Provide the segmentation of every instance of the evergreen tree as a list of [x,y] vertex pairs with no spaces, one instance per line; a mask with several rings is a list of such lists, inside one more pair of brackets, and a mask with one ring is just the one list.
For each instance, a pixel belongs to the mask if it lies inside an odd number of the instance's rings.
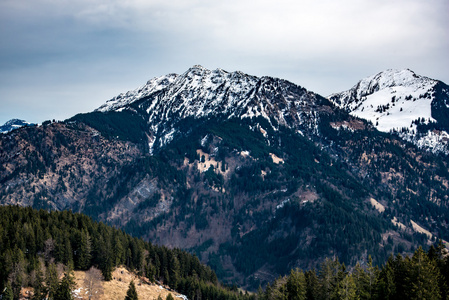
[[356,266],[355,266],[352,274],[356,285],[356,292],[359,298],[362,299],[370,299],[369,288],[369,277],[368,275],[359,263],[357,262]]
[[377,284],[378,275],[379,271],[377,267],[373,265],[373,261],[371,256],[369,256],[368,261],[367,271],[366,271],[368,278],[368,298],[366,299],[371,299],[373,296],[375,289],[375,287]]
[[306,299],[314,300],[319,298],[320,291],[320,287],[318,278],[315,270],[313,269],[314,270],[310,270],[305,273],[306,283],[306,290],[307,288],[306,295]]
[[96,249],[96,253],[98,264],[103,276],[105,281],[109,281],[112,280],[113,263],[112,265],[113,260],[111,251],[109,243],[105,239],[105,237],[100,237],[98,241],[97,242]]
[[138,297],[135,285],[133,281],[131,281],[129,285],[129,286],[125,300],[138,300]]
[[350,274],[349,274],[345,276],[345,278],[339,283],[338,294],[338,299],[345,300],[349,300],[358,299],[356,292],[356,284],[354,280],[354,277]]
[[119,235],[118,232],[115,232],[114,234],[113,245],[113,251],[115,256],[115,260],[114,264],[117,265],[124,264],[125,262],[125,251],[124,249],[122,240],[121,240]]
[[92,241],[90,236],[89,233],[84,230],[83,230],[79,236],[78,239],[78,245],[77,256],[76,267],[79,269],[83,270],[87,270],[91,264]]
[[10,274],[9,273],[9,278],[11,282],[11,285],[15,300],[16,299],[18,299],[20,294],[21,289],[26,278],[25,267],[26,269],[26,262],[25,257],[22,251],[16,247],[13,254],[13,259],[12,268]]
[[174,300],[174,299],[171,293],[169,293],[166,298],[166,300]]
[[171,253],[170,257],[169,272],[169,286],[176,290],[177,286],[179,280],[180,274],[180,264],[178,258],[177,258],[175,253],[169,252]]
[[410,260],[407,256],[405,259],[400,255],[398,254],[392,262],[392,267],[394,274],[394,281],[395,285],[394,290],[394,296],[391,297],[394,299],[407,299],[407,295],[409,290],[408,281],[410,280],[408,267],[410,264]]
[[276,279],[271,288],[270,294],[268,295],[268,299],[279,300],[287,300],[287,289],[286,285],[287,281],[287,277],[278,277],[280,278]]
[[52,299],[56,293],[57,290],[59,285],[58,273],[57,272],[55,263],[51,263],[48,267],[46,273],[46,284],[48,292],[48,298]]
[[8,281],[5,287],[4,292],[2,295],[2,300],[13,300],[14,298],[14,294],[12,288],[11,283]]
[[288,278],[287,283],[287,299],[290,300],[305,300],[306,298],[306,279],[304,274],[301,270],[297,269],[293,270],[291,270],[291,272]]
[[441,296],[439,287],[440,273],[434,262],[429,260],[423,249],[420,246],[415,252],[412,258],[411,263],[411,276],[410,281],[411,285],[410,294],[410,299],[440,299],[440,295]]
[[436,246],[432,245],[427,253],[427,255],[432,262],[437,266],[440,271],[440,279],[439,286],[442,299],[449,299],[449,268],[448,270],[449,265],[447,264],[449,260],[449,256],[447,256],[447,251],[441,239]]
[[53,300],[70,300],[74,299],[72,293],[73,288],[74,290],[75,284],[74,277],[71,271],[67,271],[64,276],[59,285],[53,298]]
[[319,276],[320,287],[321,293],[321,298],[326,299],[336,298],[337,296],[338,286],[340,282],[345,276],[345,266],[338,261],[338,259],[334,260],[327,258],[321,265]]
[[40,264],[38,264],[38,266],[36,270],[36,274],[35,281],[33,286],[34,292],[32,300],[41,300],[46,297],[47,291],[43,283],[42,273]]
[[[266,300],[266,298],[267,300],[266,293],[260,285],[257,292],[257,299],[262,300]],[[268,282],[267,286],[266,291],[268,290],[269,284]]]
[[382,269],[379,275],[379,280],[377,285],[377,289],[376,293],[379,299],[384,299],[386,300],[393,299],[396,292],[395,276],[393,266],[393,260],[395,259],[391,255],[386,264]]

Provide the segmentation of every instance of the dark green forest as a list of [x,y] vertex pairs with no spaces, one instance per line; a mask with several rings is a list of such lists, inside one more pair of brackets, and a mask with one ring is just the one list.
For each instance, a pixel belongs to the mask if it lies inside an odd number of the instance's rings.
[[[348,268],[336,258],[323,261],[318,268],[305,271],[298,269],[291,270],[289,275],[280,277],[267,285],[265,289],[260,288],[257,294],[249,295],[238,291],[237,287],[227,288],[220,285],[213,271],[200,263],[197,257],[180,250],[157,246],[126,234],[122,231],[91,220],[88,216],[67,211],[51,212],[15,206],[1,206],[0,211],[0,287],[4,299],[18,299],[19,290],[25,286],[33,286],[35,293],[34,299],[70,299],[70,288],[74,287],[71,269],[86,270],[95,265],[102,271],[105,280],[110,280],[112,271],[115,266],[123,265],[139,274],[162,282],[191,299],[445,299],[449,298],[449,256],[446,248],[440,243],[424,251],[420,246],[412,256],[392,255],[380,268],[374,265],[370,256],[365,262],[358,262],[354,267]],[[58,264],[64,264],[65,276],[58,280],[56,269]]]
[[[15,206],[0,206],[0,289],[6,298],[11,290],[13,299],[18,299],[20,288],[32,285],[37,293],[34,299],[41,299],[47,296],[51,299],[67,299],[64,294],[73,284],[70,270],[88,270],[92,265],[100,269],[105,280],[111,280],[112,272],[115,267],[123,265],[141,275],[165,284],[192,299],[245,299],[250,297],[220,286],[215,273],[208,267],[200,263],[197,257],[180,250],[157,246],[126,234],[122,231],[98,222],[94,222],[87,216],[69,211],[51,212]],[[56,274],[57,265],[64,265],[65,276],[59,281]]]
[[268,285],[265,290],[259,289],[258,299],[268,300],[275,299],[315,300],[322,299],[408,299],[449,299],[449,257],[447,251],[441,243],[432,247],[426,252],[420,246],[412,256],[391,256],[385,264],[380,268],[373,265],[371,256],[365,264],[357,263],[354,268],[349,269],[337,259],[326,259],[317,270],[313,269],[305,272],[299,269],[292,270],[288,276],[279,277],[276,281]]

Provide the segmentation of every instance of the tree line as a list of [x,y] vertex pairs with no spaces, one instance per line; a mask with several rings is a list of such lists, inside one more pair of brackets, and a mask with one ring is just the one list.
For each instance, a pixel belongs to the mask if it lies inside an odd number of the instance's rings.
[[298,300],[345,299],[418,299],[449,299],[449,257],[447,251],[441,242],[436,246],[432,246],[425,252],[420,246],[411,257],[398,254],[396,258],[392,255],[382,267],[373,266],[371,256],[365,264],[358,263],[355,267],[349,269],[337,259],[326,259],[320,266],[318,270],[313,269],[305,272],[299,269],[292,270],[288,276],[282,276],[267,286],[265,290],[259,289],[258,298],[262,300],[275,299]]
[[197,257],[178,249],[170,249],[152,244],[131,236],[118,229],[106,225],[100,222],[95,222],[85,215],[69,211],[53,212],[15,206],[0,206],[0,295],[7,299],[3,293],[12,291],[12,298],[17,300],[22,287],[33,287],[37,299],[47,298],[52,299],[68,299],[66,291],[73,287],[73,276],[71,270],[88,270],[93,267],[99,269],[104,280],[111,280],[113,268],[122,265],[151,280],[160,282],[184,294],[190,299],[211,299],[208,295],[215,295],[217,299],[240,299],[245,296],[220,286],[214,272],[208,267],[200,263]]

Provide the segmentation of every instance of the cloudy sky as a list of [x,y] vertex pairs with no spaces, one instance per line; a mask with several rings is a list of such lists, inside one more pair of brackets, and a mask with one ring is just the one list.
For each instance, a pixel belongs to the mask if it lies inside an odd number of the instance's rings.
[[286,79],[325,96],[331,93],[349,89],[360,79],[389,68],[409,68],[420,74],[449,83],[449,0],[288,0],[268,1],[230,0],[226,1],[192,0],[0,0],[0,125],[12,118],[21,118],[31,122],[41,122],[48,119],[65,119],[77,113],[91,111],[119,93],[137,88],[153,77],[173,73],[182,73],[197,63],[209,69],[223,68],[228,71],[239,70],[252,75],[268,75]]

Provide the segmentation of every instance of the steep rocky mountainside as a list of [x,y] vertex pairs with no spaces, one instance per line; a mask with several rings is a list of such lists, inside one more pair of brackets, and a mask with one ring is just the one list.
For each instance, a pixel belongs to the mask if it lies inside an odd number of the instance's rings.
[[344,109],[352,115],[371,121],[379,131],[392,132],[424,149],[434,152],[442,152],[449,155],[448,140],[449,125],[448,121],[449,111],[449,86],[442,82],[418,75],[410,70],[388,70],[363,79],[356,84],[352,89],[329,96],[329,98],[335,105]]
[[110,100],[96,111],[103,112],[132,110],[143,116],[150,126],[150,152],[155,147],[160,147],[175,139],[178,130],[176,128],[179,122],[186,119],[217,118],[228,119],[232,118],[247,119],[256,118],[260,116],[267,120],[274,129],[280,126],[304,130],[313,133],[318,133],[316,129],[318,120],[317,114],[324,110],[330,110],[328,101],[320,96],[284,80],[267,77],[258,78],[238,72],[229,73],[220,69],[211,71],[199,66],[194,66],[182,75],[171,74],[150,80],[141,88],[120,95]]
[[383,263],[392,252],[409,253],[419,244],[430,243],[440,238],[449,241],[449,183],[448,160],[446,155],[424,151],[393,134],[379,132],[374,125],[335,106],[329,100],[287,81],[268,77],[254,77],[238,72],[212,71],[196,66],[181,75],[172,74],[151,80],[141,88],[116,97],[92,113],[78,115],[64,122],[20,129],[0,136],[0,201],[50,209],[71,209],[120,227],[129,232],[160,244],[187,249],[212,266],[221,279],[254,289],[295,267],[312,268],[326,257],[336,256],[349,265],[365,260],[370,253],[377,263]]

